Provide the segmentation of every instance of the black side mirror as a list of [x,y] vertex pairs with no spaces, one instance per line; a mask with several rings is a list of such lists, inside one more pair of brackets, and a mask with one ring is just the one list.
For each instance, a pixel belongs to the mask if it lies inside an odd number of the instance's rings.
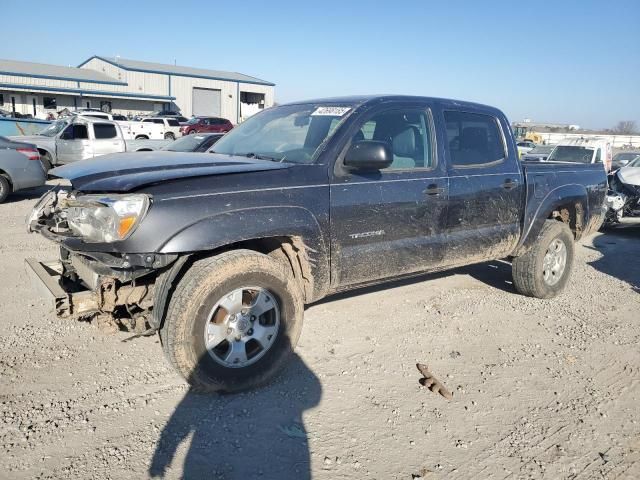
[[344,164],[348,168],[360,170],[380,170],[389,167],[393,161],[393,153],[390,145],[386,142],[371,140],[364,140],[353,143],[345,155]]

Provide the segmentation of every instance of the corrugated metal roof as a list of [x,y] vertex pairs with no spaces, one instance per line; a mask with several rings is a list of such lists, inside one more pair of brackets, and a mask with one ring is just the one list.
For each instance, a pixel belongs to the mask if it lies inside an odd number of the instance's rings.
[[25,76],[39,78],[44,78],[60,80],[75,81],[94,83],[126,85],[126,83],[113,78],[103,73],[88,69],[79,68],[20,61],[0,59],[0,74],[7,75]]
[[[120,58],[99,56],[95,56],[91,58],[97,58],[119,66],[126,70],[130,70],[154,73],[161,73],[192,77],[215,79],[247,83],[259,84],[273,86],[273,83],[254,77],[235,72],[230,72],[189,67],[149,62]],[[81,66],[87,63],[91,59],[87,59]]]

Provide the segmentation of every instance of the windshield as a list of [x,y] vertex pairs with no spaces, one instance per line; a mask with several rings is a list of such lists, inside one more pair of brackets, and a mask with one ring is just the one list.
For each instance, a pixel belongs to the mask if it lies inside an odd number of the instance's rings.
[[198,123],[199,119],[199,118],[194,117],[190,119],[185,123],[192,125]]
[[634,159],[636,160],[631,161],[626,167],[633,167],[640,168],[640,156],[638,156]]
[[570,162],[579,163],[591,163],[592,161],[594,149],[580,146],[557,146],[549,156],[547,160],[551,161]]
[[255,115],[232,130],[216,143],[213,152],[230,155],[238,155],[304,164],[312,163],[324,142],[332,135],[340,123],[348,116],[351,106],[335,106],[311,104],[299,104],[272,108]]
[[553,149],[555,147],[551,146],[537,146],[528,152],[528,154],[546,154],[550,153]]
[[162,148],[164,150],[178,152],[193,152],[199,146],[207,136],[195,134],[197,135],[190,135],[182,137],[172,142],[168,145]]
[[615,161],[628,160],[632,160],[639,156],[640,156],[640,153],[636,152],[626,152],[624,153],[618,153],[614,156],[613,160]]
[[54,122],[41,131],[38,135],[50,137],[54,137],[68,125],[68,121],[64,120],[59,120]]

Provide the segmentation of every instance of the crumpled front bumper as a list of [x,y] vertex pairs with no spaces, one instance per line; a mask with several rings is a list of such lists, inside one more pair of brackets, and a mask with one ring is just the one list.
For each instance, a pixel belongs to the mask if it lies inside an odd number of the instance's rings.
[[[93,314],[107,314],[112,315],[121,307],[126,309],[135,308],[141,311],[149,310],[153,306],[154,279],[137,282],[122,282],[112,277],[93,276],[89,266],[83,271],[79,269],[81,263],[71,261],[73,275],[65,274],[65,264],[61,261],[41,262],[33,258],[29,258],[24,261],[26,269],[31,278],[33,283],[41,295],[53,302],[57,316],[63,318],[72,317],[76,318]],[[91,284],[91,279],[95,279],[96,284]]]
[[82,288],[80,284],[71,285],[63,277],[63,264],[59,261],[42,262],[28,257],[25,261],[25,268],[34,286],[42,296],[53,303],[56,313],[60,317],[80,316],[100,311],[97,292]]

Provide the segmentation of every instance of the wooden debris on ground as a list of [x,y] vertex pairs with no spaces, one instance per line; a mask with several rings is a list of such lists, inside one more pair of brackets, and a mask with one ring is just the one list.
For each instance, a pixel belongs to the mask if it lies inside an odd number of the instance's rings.
[[451,401],[453,398],[453,394],[436,378],[433,375],[429,370],[427,365],[421,364],[418,363],[416,366],[424,378],[419,379],[420,384],[430,389],[433,393],[438,393],[446,399]]

